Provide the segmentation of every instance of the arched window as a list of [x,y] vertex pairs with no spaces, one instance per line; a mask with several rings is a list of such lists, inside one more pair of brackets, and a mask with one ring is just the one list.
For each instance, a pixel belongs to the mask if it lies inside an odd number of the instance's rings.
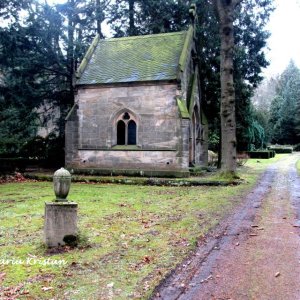
[[117,122],[117,144],[120,145],[125,145],[126,128],[126,126],[124,122],[124,121],[121,120]]
[[117,145],[136,145],[137,143],[137,126],[135,121],[131,115],[127,112],[125,112],[118,118],[117,123]]
[[128,145],[136,145],[136,125],[135,121],[131,120],[128,123]]

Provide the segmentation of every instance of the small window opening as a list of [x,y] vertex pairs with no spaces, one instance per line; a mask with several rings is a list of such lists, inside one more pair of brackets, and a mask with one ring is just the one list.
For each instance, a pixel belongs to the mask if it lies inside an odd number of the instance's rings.
[[137,127],[136,123],[128,112],[126,112],[119,118],[122,118],[117,121],[117,145],[136,145],[137,143]]
[[125,120],[129,120],[130,118],[130,116],[128,112],[125,112],[123,116],[124,121]]
[[136,145],[136,123],[132,120],[131,119],[128,123],[128,145]]
[[125,123],[121,120],[119,122],[118,120],[117,127],[117,144],[120,145],[125,145],[126,128],[126,127]]

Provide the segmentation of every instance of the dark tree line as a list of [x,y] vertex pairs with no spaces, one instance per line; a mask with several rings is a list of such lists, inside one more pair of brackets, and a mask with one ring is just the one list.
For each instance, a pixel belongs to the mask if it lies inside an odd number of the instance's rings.
[[[198,18],[197,41],[202,97],[205,111],[210,123],[210,147],[217,151],[220,134],[220,102],[221,96],[220,73],[220,43],[219,20],[213,0],[186,1],[182,0],[68,0],[63,4],[51,6],[44,2],[33,0],[23,0],[13,1],[3,0],[0,5],[0,17],[3,25],[0,30],[0,153],[11,152],[18,152],[31,138],[35,137],[42,120],[47,120],[44,113],[41,119],[40,107],[46,108],[53,113],[52,107],[59,108],[59,115],[54,132],[59,136],[63,135],[64,118],[74,99],[73,85],[75,72],[86,50],[96,33],[105,38],[103,29],[104,21],[109,24],[115,37],[185,30],[189,23],[189,8],[192,3],[196,3]],[[264,28],[273,9],[271,0],[258,1],[252,0],[236,2],[233,12],[233,35],[235,46],[233,50],[234,78],[237,125],[237,150],[248,150],[251,143],[256,143],[257,137],[254,133],[259,124],[250,100],[254,90],[261,80],[261,70],[268,65],[264,53],[264,48],[269,34]]]
[[274,143],[294,145],[300,143],[300,75],[300,71],[293,61],[290,61],[289,65],[279,77],[276,84],[275,95],[270,105],[269,112],[269,119],[268,126],[270,142]]
[[[254,99],[254,105],[252,108],[256,121],[260,126],[259,130],[262,132],[263,142],[264,145],[271,144],[292,145],[296,145],[297,150],[300,150],[300,70],[292,60],[291,60],[285,70],[280,74],[268,80],[264,80],[255,92]],[[253,146],[260,147],[257,144]]]

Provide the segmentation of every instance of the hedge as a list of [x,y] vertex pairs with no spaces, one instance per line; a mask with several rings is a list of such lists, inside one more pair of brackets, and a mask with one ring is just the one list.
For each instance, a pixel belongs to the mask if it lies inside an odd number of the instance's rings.
[[272,148],[274,147],[270,148],[270,150],[272,150],[276,152],[277,154],[282,153],[293,153],[293,149],[292,147],[280,148]]
[[275,151],[278,154],[292,153],[293,152],[293,148],[291,147],[271,147],[273,146],[267,148],[270,150],[271,150]]
[[300,151],[300,144],[297,144],[293,146],[293,150],[296,151]]
[[274,150],[269,150],[271,158],[275,157],[276,153]]
[[274,157],[275,155],[274,151],[262,150],[264,151],[250,151],[246,153],[248,154],[250,158],[267,159]]
[[15,172],[16,170],[21,171],[25,171],[28,167],[32,166],[36,166],[41,164],[41,161],[37,159],[25,158],[17,157],[19,158],[0,158],[0,173],[4,174],[11,173]]

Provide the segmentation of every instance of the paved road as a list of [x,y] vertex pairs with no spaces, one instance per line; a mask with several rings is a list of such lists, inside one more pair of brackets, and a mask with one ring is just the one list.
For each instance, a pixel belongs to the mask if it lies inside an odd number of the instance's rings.
[[270,166],[264,174],[259,184],[246,198],[243,205],[226,222],[214,236],[207,240],[203,246],[199,248],[195,256],[174,274],[158,292],[155,299],[206,300],[213,299],[252,300],[300,300],[300,181],[295,168],[296,161],[300,158],[300,154],[293,154]]

